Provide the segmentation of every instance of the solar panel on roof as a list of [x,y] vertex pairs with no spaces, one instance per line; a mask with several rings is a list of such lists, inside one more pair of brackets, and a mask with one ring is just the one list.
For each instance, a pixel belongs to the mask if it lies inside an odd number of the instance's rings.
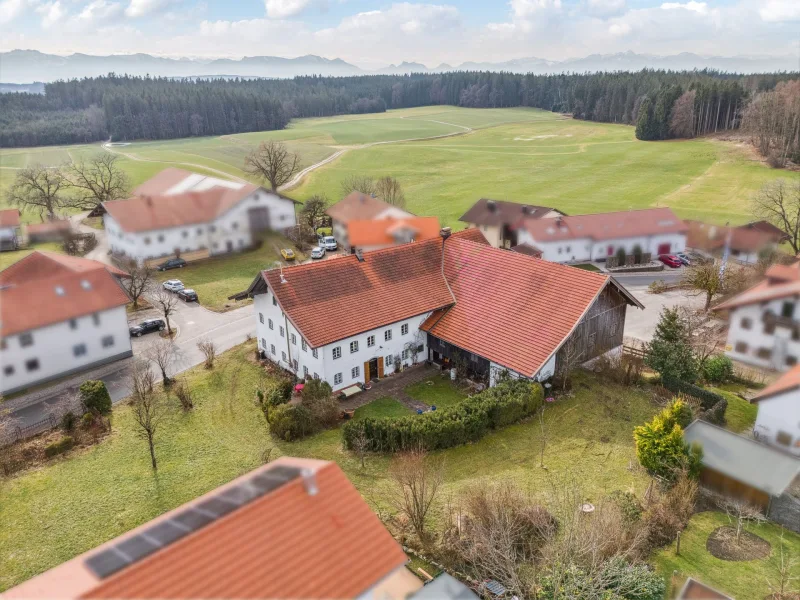
[[249,502],[278,488],[301,475],[301,469],[278,465],[214,496],[194,506],[189,507],[172,517],[147,529],[138,535],[128,538],[114,546],[87,558],[85,564],[98,578],[103,579],[131,564],[178,540],[182,537],[205,526]]

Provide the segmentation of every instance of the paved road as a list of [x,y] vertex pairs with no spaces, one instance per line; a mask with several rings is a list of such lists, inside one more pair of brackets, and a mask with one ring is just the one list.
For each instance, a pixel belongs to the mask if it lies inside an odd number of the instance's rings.
[[[255,330],[252,305],[224,313],[216,313],[196,304],[179,301],[178,310],[171,320],[178,330],[178,335],[175,341],[178,347],[178,356],[169,371],[169,375],[175,375],[203,362],[203,356],[196,346],[198,340],[206,336],[217,345],[218,352],[222,352],[244,342]],[[39,422],[65,402],[74,386],[85,380],[95,378],[103,380],[107,386],[113,402],[117,402],[129,396],[127,381],[134,358],[130,358],[79,375],[67,381],[55,385],[43,394],[32,395],[28,400],[35,398],[35,403],[26,402],[26,397],[20,397],[7,401],[5,406],[11,410],[10,416],[20,427]],[[158,339],[156,333],[133,339],[134,357],[143,356],[148,346]],[[138,314],[132,323],[158,316],[153,309]]]
[[660,280],[668,284],[678,283],[683,275],[683,269],[665,269],[664,271],[652,273],[647,273],[620,275],[614,275],[615,280],[627,288],[632,287],[641,287],[645,288],[653,282]]

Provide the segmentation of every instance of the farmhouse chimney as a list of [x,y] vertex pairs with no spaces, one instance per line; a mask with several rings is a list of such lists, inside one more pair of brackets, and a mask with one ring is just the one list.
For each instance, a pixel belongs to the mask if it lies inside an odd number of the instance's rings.
[[449,227],[442,227],[440,231],[440,236],[445,240],[450,237],[451,233],[451,228]]
[[493,200],[487,200],[487,201],[486,205],[489,212],[496,212],[497,206],[495,201]]
[[315,472],[309,468],[304,468],[302,472],[303,483],[306,491],[309,496],[315,496],[318,492],[318,486]]
[[355,255],[358,261],[360,262],[364,262],[363,251],[359,248],[358,247],[355,251]]

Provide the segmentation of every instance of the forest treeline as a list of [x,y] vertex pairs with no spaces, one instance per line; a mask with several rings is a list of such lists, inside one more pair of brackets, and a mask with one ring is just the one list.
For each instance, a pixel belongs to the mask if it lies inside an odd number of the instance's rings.
[[528,106],[573,115],[579,119],[637,125],[640,139],[661,139],[678,136],[684,137],[739,127],[748,104],[761,94],[773,91],[779,83],[800,78],[800,74],[785,73],[738,75],[707,70],[686,72],[644,70],[637,72],[543,75],[483,72],[342,77],[306,76],[288,80],[246,79],[181,80],[113,75],[46,84],[44,95],[22,93],[0,94],[0,147],[81,143],[102,140],[163,139],[281,129],[293,118],[381,112],[388,109],[433,105],[452,105],[482,108]]

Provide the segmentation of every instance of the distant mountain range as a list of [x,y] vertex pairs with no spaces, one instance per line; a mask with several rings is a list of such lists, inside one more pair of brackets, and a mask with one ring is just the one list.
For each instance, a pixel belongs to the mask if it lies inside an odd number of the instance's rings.
[[[413,72],[432,73],[459,70],[484,70],[542,74],[547,73],[627,70],[634,71],[644,68],[653,68],[679,70],[707,68],[744,73],[800,70],[800,58],[796,56],[760,56],[704,57],[689,52],[666,57],[628,52],[604,55],[596,54],[581,58],[553,61],[532,57],[500,62],[466,62],[456,66],[444,64],[431,68],[416,62],[405,62],[375,70],[367,70],[339,59],[328,59],[313,55],[291,58],[266,56],[246,57],[239,59],[215,59],[167,58],[143,54],[101,56],[82,54],[63,56],[42,53],[34,50],[15,50],[0,53],[1,77],[4,84],[24,84],[103,75],[109,73],[171,77],[258,77],[281,78],[313,74],[335,76],[374,74],[404,74]],[[3,85],[0,91],[15,91]]]

